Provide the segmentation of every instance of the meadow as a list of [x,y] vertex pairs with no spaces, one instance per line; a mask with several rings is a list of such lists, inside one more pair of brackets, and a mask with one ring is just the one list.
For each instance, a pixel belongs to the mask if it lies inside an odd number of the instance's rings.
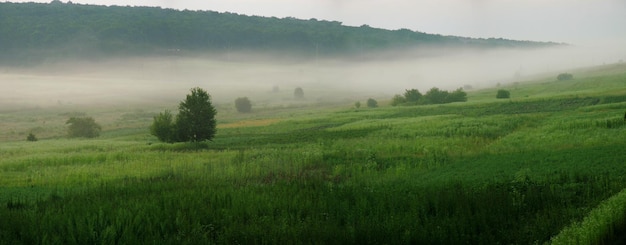
[[[0,152],[0,244],[391,244],[613,244],[626,230],[626,120],[626,64],[615,64],[575,71],[575,80],[557,82],[556,74],[493,88],[468,91],[468,102],[437,105],[390,107],[388,101],[379,98],[379,108],[352,108],[354,101],[330,104],[298,104],[293,106],[258,108],[251,114],[237,114],[225,104],[218,108],[218,133],[212,142],[170,144],[160,143],[147,132],[153,117],[161,109],[153,106],[44,108],[28,110],[5,110],[1,113],[3,128]],[[68,139],[64,137],[64,119],[76,113],[87,113],[103,124],[102,136],[95,139]],[[497,89],[511,90],[511,99],[495,99]],[[24,141],[29,132],[35,132],[41,139],[35,142]]]

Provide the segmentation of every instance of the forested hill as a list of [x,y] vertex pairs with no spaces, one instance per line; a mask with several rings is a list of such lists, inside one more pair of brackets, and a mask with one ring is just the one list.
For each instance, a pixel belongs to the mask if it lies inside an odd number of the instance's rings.
[[13,62],[28,63],[47,58],[61,58],[84,57],[107,55],[141,55],[167,53],[196,53],[200,51],[228,51],[232,50],[281,51],[321,55],[350,54],[395,48],[434,45],[487,48],[502,47],[513,47],[520,48],[558,45],[554,43],[509,40],[501,39],[477,39],[429,34],[407,30],[389,30],[373,28],[366,25],[359,27],[346,26],[337,21],[303,20],[292,18],[272,18],[206,11],[183,11],[153,7],[133,7],[88,5],[65,3],[56,0],[49,3],[0,3],[0,50],[2,62]]

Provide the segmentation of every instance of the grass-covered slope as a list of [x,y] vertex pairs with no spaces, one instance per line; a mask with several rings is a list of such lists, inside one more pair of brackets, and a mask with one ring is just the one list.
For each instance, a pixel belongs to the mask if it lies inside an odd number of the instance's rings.
[[[101,139],[83,140],[51,138],[33,142],[8,141],[0,143],[0,241],[10,244],[62,243],[67,244],[114,243],[204,244],[209,243],[252,243],[465,244],[528,244],[548,242],[566,227],[593,222],[606,213],[607,206],[620,205],[626,184],[625,148],[626,144],[626,93],[618,89],[626,87],[626,68],[617,65],[611,73],[586,72],[568,83],[543,81],[510,85],[512,100],[495,100],[496,89],[470,92],[468,102],[443,105],[395,107],[383,105],[375,109],[337,109],[295,108],[270,116],[255,115],[220,118],[217,135],[213,142],[202,144],[158,144],[146,133],[151,118],[129,122],[133,127],[104,130]],[[609,219],[609,228],[583,224],[585,232],[597,233],[590,242],[609,241],[616,230],[623,229],[624,215]],[[541,97],[525,96],[529,91],[540,91]]]

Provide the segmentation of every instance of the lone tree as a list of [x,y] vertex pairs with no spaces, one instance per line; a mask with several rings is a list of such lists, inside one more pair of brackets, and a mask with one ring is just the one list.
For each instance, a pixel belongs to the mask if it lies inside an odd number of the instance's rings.
[[68,136],[71,138],[79,137],[92,138],[99,136],[101,130],[101,126],[96,123],[92,117],[72,117],[67,120],[66,124],[69,124],[68,131]]
[[496,99],[497,98],[499,99],[510,98],[510,92],[507,90],[501,89],[497,91]]
[[235,100],[235,106],[238,112],[242,113],[246,113],[250,112],[252,107],[251,102],[247,97],[240,97]]
[[572,80],[574,78],[572,74],[568,73],[562,73],[557,76],[557,80],[562,81],[568,80]]
[[33,142],[38,140],[36,136],[31,132],[27,137],[26,140],[29,141]]
[[367,107],[372,108],[376,108],[378,105],[377,101],[375,99],[369,98],[367,101]]
[[167,111],[154,117],[154,121],[151,127],[151,133],[156,136],[160,140],[166,142],[198,142],[212,139],[216,132],[216,121],[215,117],[217,113],[211,102],[210,95],[202,89],[197,87],[191,89],[191,93],[187,95],[185,100],[180,102],[179,107],[179,112],[174,123],[172,123],[172,115]]
[[191,89],[191,94],[187,95],[185,100],[180,102],[179,107],[179,113],[176,119],[176,127],[178,134],[178,140],[183,141],[199,142],[200,141],[211,140],[214,136],[216,132],[216,121],[215,117],[217,113],[216,110],[211,103],[211,99],[209,94],[201,88],[196,87]]
[[294,98],[297,99],[303,99],[304,97],[304,93],[302,88],[301,87],[297,87],[294,91]]

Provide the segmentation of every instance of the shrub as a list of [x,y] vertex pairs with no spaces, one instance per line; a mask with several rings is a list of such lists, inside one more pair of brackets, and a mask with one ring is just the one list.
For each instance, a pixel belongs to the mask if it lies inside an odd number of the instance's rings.
[[562,73],[557,76],[557,80],[562,81],[567,80],[571,80],[573,79],[573,75],[569,73]]
[[302,88],[298,87],[294,90],[294,98],[297,99],[303,99],[304,97],[304,93]]
[[173,117],[171,113],[167,110],[154,117],[154,121],[150,129],[151,134],[157,137],[161,142],[167,142],[171,143],[176,141],[175,138],[176,135],[174,126]]
[[28,141],[29,141],[33,142],[38,140],[36,136],[31,132],[32,133],[29,133],[26,139]]
[[410,103],[411,102],[417,102],[421,99],[423,95],[416,89],[412,89],[408,90],[405,90],[404,97],[405,101]]
[[377,101],[375,99],[369,98],[367,101],[367,106],[370,108],[376,108],[378,105]]
[[499,99],[510,98],[510,92],[507,90],[501,89],[497,91],[496,99],[497,98]]
[[252,108],[251,101],[246,97],[240,97],[235,100],[235,106],[238,112],[242,113],[246,113],[251,112],[251,106]]
[[463,89],[462,88],[458,88],[458,89],[448,94],[447,98],[445,103],[459,102],[463,102],[467,101],[467,93],[463,91]]
[[356,109],[359,109],[361,105],[361,104],[358,100],[357,103],[356,101],[354,105]]
[[426,98],[427,103],[436,104],[441,104],[446,103],[449,92],[448,91],[440,90],[439,88],[433,87],[424,95],[425,100]]
[[66,124],[69,124],[68,131],[68,137],[72,138],[79,137],[93,138],[99,136],[101,130],[101,126],[96,123],[92,117],[72,117],[67,120]]
[[392,98],[391,105],[394,106],[400,105],[406,103],[406,98],[404,96],[397,94]]

